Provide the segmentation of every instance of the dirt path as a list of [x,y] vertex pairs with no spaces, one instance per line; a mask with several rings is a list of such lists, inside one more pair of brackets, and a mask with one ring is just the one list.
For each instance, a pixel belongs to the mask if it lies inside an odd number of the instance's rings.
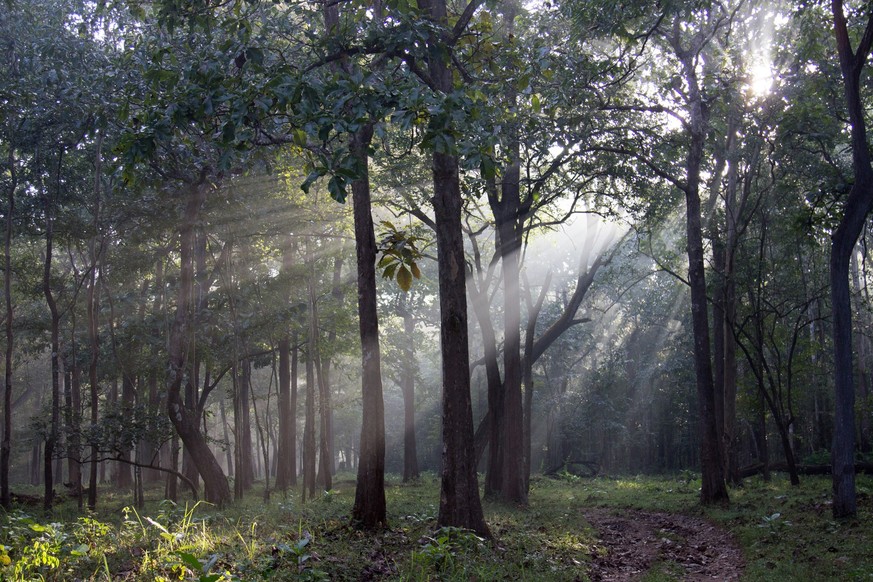
[[592,581],[636,581],[653,569],[673,579],[687,581],[717,580],[737,581],[745,565],[739,547],[728,533],[703,519],[681,515],[630,510],[614,510],[595,508],[584,511],[584,517],[597,531],[600,541],[593,552],[589,576]]

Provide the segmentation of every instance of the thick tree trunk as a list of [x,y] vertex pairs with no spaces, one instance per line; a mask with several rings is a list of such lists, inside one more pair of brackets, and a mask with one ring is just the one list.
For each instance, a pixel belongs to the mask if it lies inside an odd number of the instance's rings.
[[[434,151],[432,161],[433,197],[438,255],[442,381],[442,434],[443,444],[440,506],[438,520],[439,526],[453,526],[466,528],[483,535],[490,535],[485,522],[479,495],[475,460],[469,360],[465,257],[461,226],[461,211],[462,205],[458,158],[452,154]],[[435,89],[443,95],[451,94],[453,87],[452,71],[448,67],[447,51],[440,36],[432,34],[428,40],[429,48],[428,70]],[[448,26],[446,0],[421,0],[418,8],[438,26]]]
[[[442,433],[443,445],[440,505],[438,519],[439,526],[453,526],[467,528],[483,535],[490,535],[482,511],[476,474],[470,379],[464,248],[461,232],[461,197],[458,159],[450,154],[434,152],[432,166],[434,189],[434,206],[437,238],[440,302],[440,320],[443,388],[442,393]],[[439,37],[433,36],[429,41],[433,45],[430,52],[429,71],[437,89],[447,94],[452,91],[452,75],[442,54]],[[445,25],[447,21],[445,0],[424,0],[418,6],[437,23]]]
[[168,413],[172,422],[204,481],[206,501],[222,506],[231,501],[231,494],[225,475],[200,431],[198,414],[186,408],[182,399],[181,390],[186,365],[188,328],[192,304],[194,228],[206,195],[206,185],[197,183],[190,186],[184,217],[180,230],[180,277],[176,311],[168,348],[169,362],[169,373],[167,385],[167,399]]

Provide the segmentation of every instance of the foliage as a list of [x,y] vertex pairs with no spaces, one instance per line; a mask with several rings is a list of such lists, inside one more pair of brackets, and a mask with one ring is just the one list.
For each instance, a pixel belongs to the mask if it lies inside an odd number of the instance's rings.
[[392,279],[396,277],[397,284],[404,292],[408,292],[411,288],[414,279],[421,279],[421,271],[417,263],[422,259],[422,251],[418,248],[424,239],[398,228],[391,221],[383,221],[381,225],[383,232],[377,246],[382,255],[377,265],[379,269],[383,269],[382,277],[386,279]]

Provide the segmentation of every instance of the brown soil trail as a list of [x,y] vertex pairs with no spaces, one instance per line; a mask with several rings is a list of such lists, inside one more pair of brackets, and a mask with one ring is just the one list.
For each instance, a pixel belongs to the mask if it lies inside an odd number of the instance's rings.
[[584,510],[583,516],[598,533],[599,542],[592,553],[589,574],[591,581],[629,581],[638,580],[654,569],[675,580],[692,581],[712,580],[727,581],[738,581],[745,565],[740,548],[730,534],[702,518],[674,514],[647,512],[636,510],[613,510],[601,508]]

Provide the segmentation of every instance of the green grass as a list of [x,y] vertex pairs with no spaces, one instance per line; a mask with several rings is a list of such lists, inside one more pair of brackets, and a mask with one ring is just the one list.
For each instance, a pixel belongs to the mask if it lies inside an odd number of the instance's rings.
[[[830,517],[830,479],[808,477],[798,489],[777,476],[770,484],[751,478],[743,488],[732,490],[729,508],[701,508],[697,501],[699,482],[689,476],[576,479],[533,478],[527,510],[486,501],[485,512],[494,540],[483,540],[465,531],[435,528],[439,481],[431,474],[408,486],[389,477],[386,491],[391,528],[371,535],[356,531],[348,525],[354,486],[352,475],[340,475],[334,490],[302,505],[298,490],[264,503],[260,490],[252,490],[244,500],[221,512],[203,503],[174,505],[151,499],[143,510],[126,509],[130,496],[101,491],[100,509],[95,515],[79,514],[71,502],[59,507],[51,518],[32,508],[21,508],[0,517],[0,578],[12,580],[201,580],[359,580],[367,567],[374,579],[413,581],[446,580],[586,580],[587,563],[597,544],[596,535],[581,516],[585,508],[594,506],[664,511],[704,516],[732,532],[742,546],[747,564],[744,580],[873,580],[873,548],[871,544],[871,479],[859,476],[859,518],[836,522]],[[646,581],[678,580],[679,570],[670,562],[658,562],[645,577]]]

